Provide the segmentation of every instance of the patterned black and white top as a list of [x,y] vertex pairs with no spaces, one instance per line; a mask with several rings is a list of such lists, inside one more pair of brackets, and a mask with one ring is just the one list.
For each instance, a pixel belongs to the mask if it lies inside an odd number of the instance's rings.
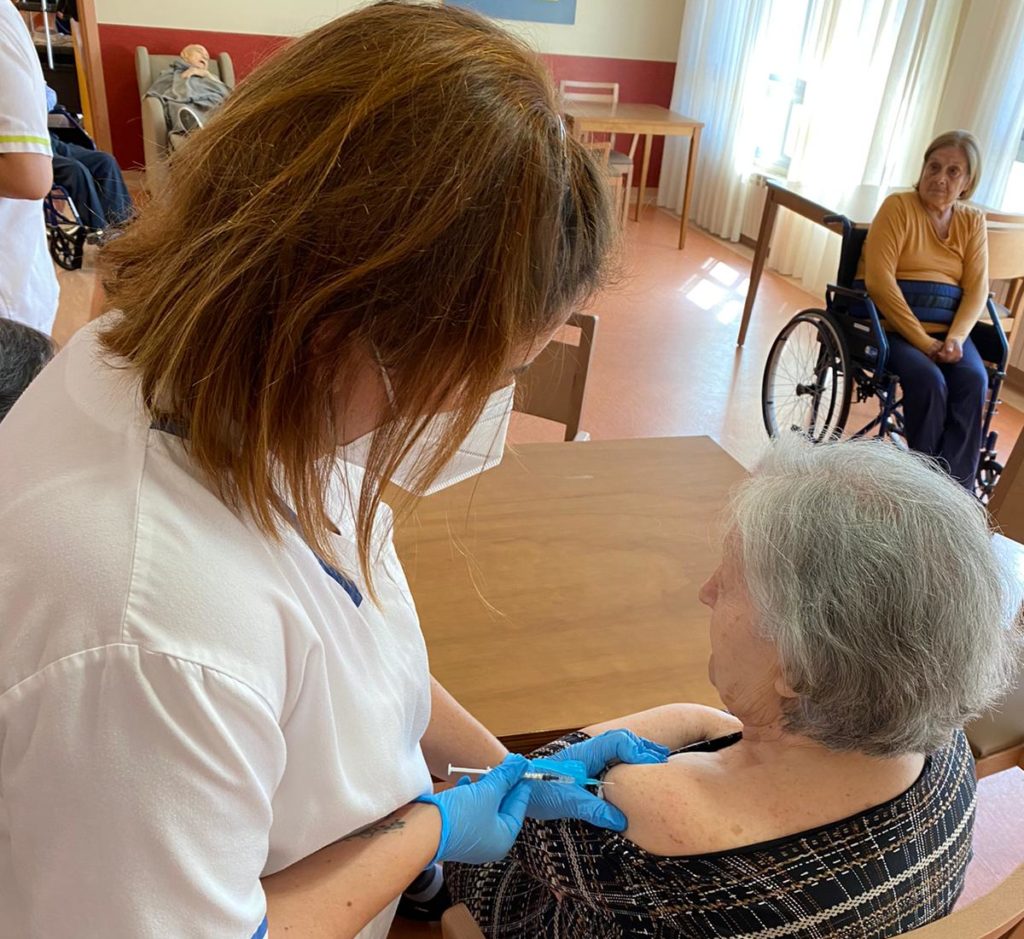
[[[632,939],[725,939],[880,939],[901,934],[948,914],[961,892],[970,855],[975,801],[974,763],[964,735],[958,732],[951,745],[930,755],[915,785],[897,798],[855,816],[791,836],[723,852],[677,857],[654,856],[620,836],[576,821],[528,822],[506,861],[484,866],[446,865],[444,874],[454,901],[466,903],[488,939]],[[535,753],[546,756],[586,736],[576,732]]]

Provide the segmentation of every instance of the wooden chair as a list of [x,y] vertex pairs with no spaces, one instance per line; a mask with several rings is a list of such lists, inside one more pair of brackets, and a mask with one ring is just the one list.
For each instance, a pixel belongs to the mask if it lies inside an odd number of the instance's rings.
[[[1002,324],[1010,343],[1010,369],[1019,361],[1019,345],[1024,337],[1015,335],[1017,323],[1024,313],[1024,226],[995,223],[990,220],[988,226],[989,272],[993,288],[1004,284],[1006,289],[1000,305],[1004,307],[1007,315]],[[992,518],[1006,536],[1020,542],[1024,542],[1024,479],[1018,480],[1024,467],[1024,435],[1014,447],[992,495],[988,508]]]
[[625,219],[628,213],[630,191],[628,177],[616,171],[610,165],[611,143],[608,141],[596,142],[592,141],[583,141],[584,146],[594,153],[599,164],[605,173],[606,179],[611,189],[620,225],[624,224]]
[[[942,919],[904,934],[907,938],[920,939],[1024,939],[1024,864],[993,891],[974,903]],[[466,906],[460,903],[446,911],[442,918],[442,939],[485,939]]]
[[[564,80],[560,81],[560,91],[563,101],[617,105],[619,98],[619,84],[614,82],[594,82]],[[615,149],[616,135],[610,134],[607,141],[611,144],[607,166],[609,175],[617,177],[625,189],[621,218],[624,225],[628,215],[628,207],[632,189],[634,159],[639,135],[633,135],[627,152]],[[587,134],[587,142],[595,143],[593,134]]]
[[443,939],[485,939],[484,935],[476,923],[467,907],[462,903],[449,908],[443,915],[441,920],[442,934]]
[[990,282],[995,286],[1001,283],[1006,284],[1007,290],[1002,302],[1012,319],[1003,323],[1005,331],[1009,339],[1019,314],[1024,311],[1024,224],[1006,224],[994,221],[988,216],[988,237],[989,271]]
[[1024,865],[1017,868],[1003,883],[984,897],[944,918],[904,934],[907,938],[920,939],[1024,939]]
[[553,340],[534,360],[527,371],[518,379],[514,409],[520,412],[565,424],[565,441],[589,440],[589,435],[579,429],[580,419],[597,327],[598,318],[591,314],[573,314],[566,325],[580,329],[580,341],[577,345]]

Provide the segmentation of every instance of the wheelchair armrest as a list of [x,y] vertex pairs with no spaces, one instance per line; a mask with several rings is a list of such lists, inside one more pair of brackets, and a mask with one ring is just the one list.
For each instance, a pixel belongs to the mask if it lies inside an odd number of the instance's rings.
[[990,322],[978,321],[971,331],[970,336],[983,360],[996,365],[1000,373],[1005,373],[1008,361],[1009,345],[991,293],[986,303],[986,310],[989,315]]
[[847,299],[856,300],[859,302],[871,302],[868,294],[866,290],[861,290],[829,284],[827,288],[827,292],[835,296],[843,297]]

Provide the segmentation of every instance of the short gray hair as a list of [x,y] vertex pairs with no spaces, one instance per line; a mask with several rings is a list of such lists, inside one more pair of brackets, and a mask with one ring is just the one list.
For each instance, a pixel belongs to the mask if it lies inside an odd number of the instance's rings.
[[949,742],[953,731],[994,702],[1007,689],[1019,640],[1015,626],[1020,595],[994,548],[983,506],[928,459],[880,441],[840,441],[813,446],[792,434],[774,443],[749,480],[740,486],[731,503],[732,531],[738,539],[738,559],[764,635],[775,643],[785,678],[798,697],[787,705],[787,727],[831,748],[884,756],[933,750]]
[[49,337],[33,328],[14,320],[0,316],[0,421],[4,418],[17,399],[54,354],[54,347]]

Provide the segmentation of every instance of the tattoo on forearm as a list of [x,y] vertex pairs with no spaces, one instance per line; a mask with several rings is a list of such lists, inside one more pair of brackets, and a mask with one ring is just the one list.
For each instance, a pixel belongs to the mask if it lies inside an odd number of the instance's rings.
[[375,822],[340,839],[339,842],[344,842],[358,839],[367,840],[382,834],[386,834],[398,831],[404,828],[406,823],[403,819],[384,819],[377,822]]

